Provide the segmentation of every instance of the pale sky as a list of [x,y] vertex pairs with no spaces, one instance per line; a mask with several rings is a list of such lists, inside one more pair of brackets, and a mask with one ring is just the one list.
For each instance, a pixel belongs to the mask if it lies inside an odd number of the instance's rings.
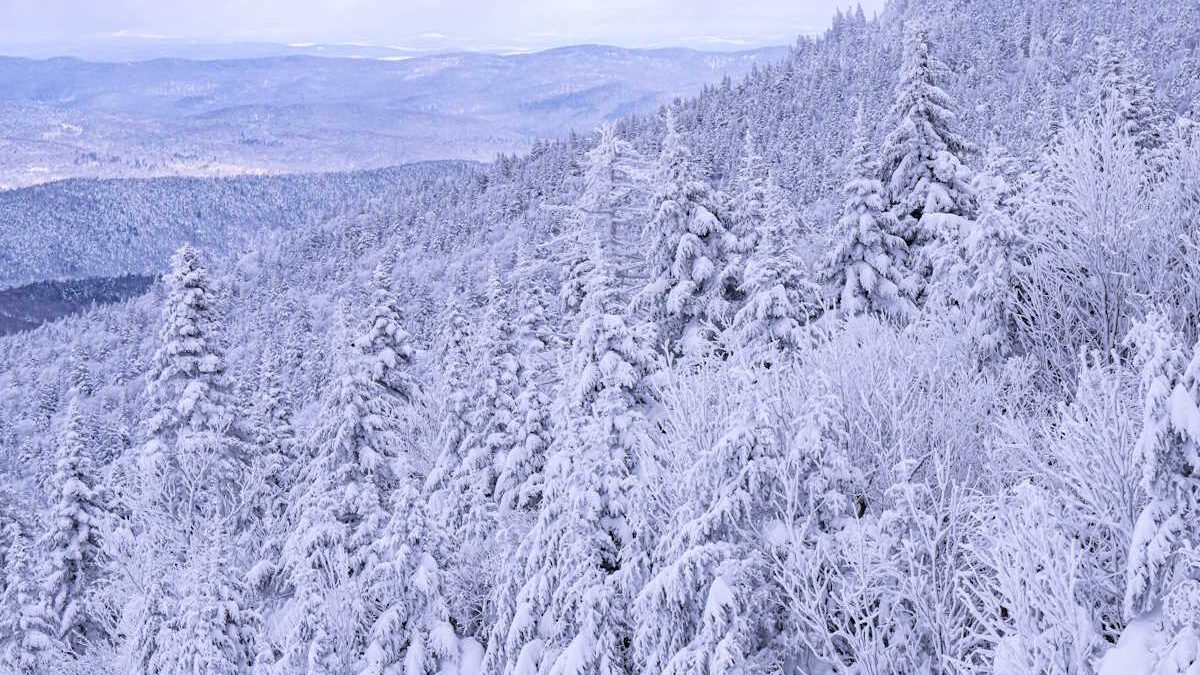
[[[819,32],[828,26],[836,9],[854,7],[851,0],[273,0],[0,0],[0,47],[41,43],[73,45],[114,40],[165,39],[211,42],[358,43],[419,49],[538,49],[580,43],[600,43],[631,47],[682,46],[725,49],[791,43],[798,34]],[[868,16],[881,8],[884,0],[864,0],[862,4]]]

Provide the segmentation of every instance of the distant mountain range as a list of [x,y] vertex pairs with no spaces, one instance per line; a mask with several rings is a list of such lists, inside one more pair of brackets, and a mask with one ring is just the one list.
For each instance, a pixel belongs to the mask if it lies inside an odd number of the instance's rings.
[[[649,111],[676,97],[694,94],[705,86],[784,58],[788,48],[776,47],[737,52],[704,52],[686,49],[639,50],[589,45],[516,55],[457,53],[402,58],[397,50],[366,58],[322,58],[311,56],[278,56],[231,60],[160,59],[124,63],[84,61],[73,58],[0,58],[0,187],[18,187],[66,177],[130,177],[356,170],[423,160],[451,159],[490,160],[497,153],[526,151],[535,139],[560,137],[573,129],[588,133],[602,122]],[[314,44],[294,49],[313,51],[325,48]],[[342,46],[329,52],[346,56]]]

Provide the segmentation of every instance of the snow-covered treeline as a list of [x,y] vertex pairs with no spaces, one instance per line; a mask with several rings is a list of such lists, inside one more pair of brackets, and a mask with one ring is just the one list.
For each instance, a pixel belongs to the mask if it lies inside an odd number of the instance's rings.
[[[992,25],[1012,3],[970,0],[971,19],[896,2],[876,21],[851,13],[820,40],[802,41],[786,62],[664,109],[465,173],[406,186],[380,206],[261,238],[236,258],[184,245],[151,294],[0,340],[0,458],[9,489],[0,494],[0,662],[16,673],[655,675],[763,673],[794,675],[1185,674],[1200,668],[1200,291],[1200,140],[1185,104],[1196,45],[1170,38],[1200,19],[1186,3],[1096,3],[1086,23],[1068,3],[1029,3],[1017,24]],[[1013,107],[1028,90],[1046,94],[1018,116]],[[1164,53],[1185,66],[1163,71]]]

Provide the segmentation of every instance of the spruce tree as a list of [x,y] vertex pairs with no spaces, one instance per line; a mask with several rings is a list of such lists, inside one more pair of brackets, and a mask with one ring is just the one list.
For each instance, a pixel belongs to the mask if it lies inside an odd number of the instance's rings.
[[1084,79],[1079,107],[1083,113],[1096,118],[1106,114],[1115,115],[1121,122],[1121,129],[1131,138],[1142,155],[1154,169],[1163,169],[1167,160],[1170,131],[1170,115],[1158,98],[1152,75],[1147,67],[1111,38],[1100,37],[1095,40],[1094,51],[1089,60],[1089,71]]
[[1137,518],[1129,553],[1125,601],[1126,619],[1133,619],[1150,612],[1178,591],[1186,591],[1194,570],[1188,559],[1194,559],[1197,536],[1197,519],[1200,515],[1200,481],[1193,470],[1200,455],[1200,343],[1195,347],[1189,360],[1177,336],[1160,314],[1154,313],[1131,331],[1129,342],[1137,348],[1137,361],[1142,365],[1144,401],[1143,427],[1137,445],[1142,467],[1141,486],[1149,500]]
[[516,399],[519,393],[521,375],[514,341],[512,309],[509,298],[510,291],[502,282],[494,264],[490,271],[487,291],[488,301],[476,348],[481,368],[473,397],[473,425],[463,442],[464,454],[462,462],[455,470],[453,489],[460,500],[459,507],[465,520],[462,536],[466,541],[483,541],[496,526],[496,479],[514,445]]
[[857,118],[854,146],[845,186],[842,213],[835,230],[834,247],[822,263],[819,278],[829,297],[828,302],[846,315],[867,313],[901,319],[909,317],[915,309],[912,300],[914,289],[907,263],[909,250],[901,236],[898,221],[887,207],[883,185],[875,176],[877,172],[860,112]]
[[415,402],[417,397],[417,384],[411,373],[414,352],[409,334],[405,328],[395,294],[391,290],[392,262],[388,259],[376,266],[372,279],[371,296],[372,307],[366,331],[359,339],[359,347],[369,361],[372,378],[384,385],[396,396],[407,402]]
[[[786,211],[776,208],[768,210],[755,239],[755,245],[748,257],[742,276],[740,291],[744,298],[732,321],[732,330],[738,337],[737,344],[757,351],[770,345],[794,349],[808,342],[802,328],[817,314],[819,290],[807,277],[807,267],[796,252],[793,229],[788,225]],[[782,201],[769,184],[764,191],[768,203]]]
[[974,197],[970,186],[971,176],[962,159],[972,148],[954,128],[955,118],[951,99],[936,83],[946,68],[933,56],[926,26],[917,22],[906,30],[903,61],[895,101],[891,113],[896,125],[886,138],[882,153],[882,173],[888,192],[892,211],[899,221],[900,231],[910,249],[910,268],[916,273],[919,297],[928,295],[930,284],[955,262],[974,213]]
[[1018,302],[1017,275],[1023,258],[1027,255],[1029,243],[1018,223],[1019,196],[1011,163],[1003,148],[994,145],[988,148],[986,168],[975,176],[973,188],[979,197],[980,207],[977,222],[966,242],[967,253],[961,278],[967,283],[963,299],[970,316],[968,329],[983,361],[1011,354],[1015,319],[1013,313]]
[[616,266],[619,277],[635,264],[635,247],[630,244],[632,236],[636,233],[638,221],[643,217],[647,189],[646,162],[630,143],[618,136],[610,124],[601,128],[595,145],[586,155],[583,177],[583,188],[569,215],[565,256],[562,263],[564,277],[560,289],[559,299],[568,330],[573,331],[584,295],[584,288],[591,265],[591,245],[599,235],[607,243],[609,256]]
[[50,672],[48,668],[55,657],[55,631],[47,616],[36,582],[35,566],[31,559],[31,544],[14,519],[9,523],[6,532],[7,546],[4,571],[5,585],[0,601],[0,606],[3,610],[5,634],[0,639],[0,645],[5,649],[0,656],[15,675],[42,675]]
[[152,672],[164,675],[193,675],[198,672],[210,675],[245,675],[249,673],[254,654],[255,634],[261,627],[256,614],[246,606],[245,590],[241,581],[230,567],[231,561],[227,550],[232,541],[231,534],[210,522],[205,535],[203,547],[194,551],[179,594],[181,600],[178,611],[165,622],[159,639],[161,644],[152,661]]
[[392,493],[391,518],[377,546],[380,550],[379,561],[365,576],[366,593],[377,608],[365,651],[366,668],[362,671],[363,675],[402,673],[406,675],[434,675],[457,665],[459,648],[447,601],[444,595],[442,565],[437,558],[444,547],[441,533],[429,517],[419,486],[419,476],[409,460],[401,461],[397,487]]
[[158,507],[182,529],[185,540],[203,518],[236,508],[230,495],[247,463],[244,435],[236,421],[222,347],[216,295],[196,249],[186,245],[172,256],[172,269],[165,279],[167,294],[159,340],[148,377],[147,393],[151,415],[146,422],[146,440],[139,459],[147,491]]
[[706,183],[704,175],[678,130],[673,116],[668,115],[666,133],[653,177],[656,188],[650,202],[651,220],[647,227],[649,237],[648,248],[649,280],[639,294],[638,304],[645,309],[657,333],[656,340],[674,354],[702,354],[710,348],[713,328],[719,329],[728,318],[721,313],[721,272],[726,264],[727,228],[719,217],[720,209],[717,196]]
[[457,511],[458,502],[454,494],[452,478],[463,460],[464,440],[472,427],[471,412],[472,351],[471,328],[465,311],[460,303],[460,292],[456,289],[449,297],[442,316],[442,333],[439,339],[440,387],[442,401],[441,422],[437,438],[439,447],[431,469],[426,478],[424,490],[429,497],[433,516],[443,527],[456,531],[460,524],[460,515]]
[[47,567],[43,585],[49,618],[59,639],[69,648],[77,650],[87,641],[97,639],[100,633],[93,619],[88,616],[87,595],[99,572],[100,540],[105,514],[104,499],[97,488],[81,412],[79,408],[79,392],[73,391],[68,404],[66,430],[59,442],[53,484],[55,492],[49,530],[43,543]]
[[550,380],[552,334],[546,321],[544,299],[539,281],[526,271],[530,262],[526,253],[518,256],[521,286],[517,295],[519,302],[519,315],[515,323],[515,337],[518,348],[519,378],[514,410],[512,443],[497,476],[496,489],[497,502],[503,510],[535,509],[540,500],[544,478],[542,474],[553,434],[551,416],[552,403],[549,388],[553,384]]
[[547,466],[546,490],[537,520],[517,551],[517,566],[506,583],[508,591],[489,641],[485,672],[591,672],[616,675],[635,668],[629,646],[632,631],[631,602],[648,568],[648,533],[639,524],[632,505],[649,447],[646,415],[654,400],[648,381],[654,365],[647,334],[625,321],[610,268],[597,244],[586,289],[583,316],[573,347],[572,374],[562,431]]

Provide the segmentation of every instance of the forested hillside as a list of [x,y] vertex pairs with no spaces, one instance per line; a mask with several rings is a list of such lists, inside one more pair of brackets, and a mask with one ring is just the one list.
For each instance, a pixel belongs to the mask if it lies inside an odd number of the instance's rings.
[[15,673],[493,674],[1186,675],[1200,669],[1200,286],[1200,139],[1193,118],[1200,89],[1200,9],[1186,1],[930,0],[892,3],[879,18],[842,14],[823,37],[800,40],[786,60],[659,110],[470,170],[393,181],[371,208],[297,221],[233,248],[218,236],[177,248],[168,274],[145,295],[0,339],[1,661]]

